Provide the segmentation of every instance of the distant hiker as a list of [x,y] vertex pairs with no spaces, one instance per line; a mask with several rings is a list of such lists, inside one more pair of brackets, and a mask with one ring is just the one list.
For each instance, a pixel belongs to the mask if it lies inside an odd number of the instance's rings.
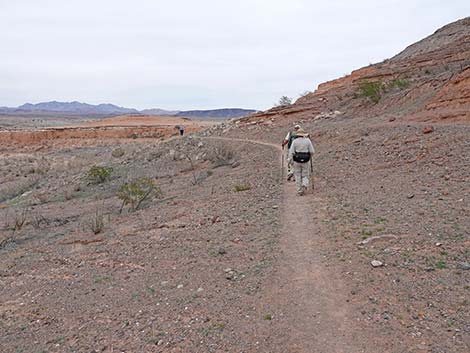
[[181,125],[180,124],[179,129],[180,136],[183,136],[184,134],[185,129],[183,125]]
[[[289,131],[286,136],[282,143],[282,148],[283,150],[286,144],[287,146],[286,157],[289,162],[289,150],[291,146],[293,141],[299,136],[297,136],[297,132],[300,128],[301,129],[300,125],[295,125],[293,131]],[[292,168],[292,163],[287,162],[287,180],[290,181],[294,173],[293,169]]]
[[296,132],[297,138],[293,141],[289,150],[288,158],[288,162],[293,162],[293,167],[295,180],[297,188],[297,192],[299,196],[303,195],[307,189],[309,185],[310,175],[310,161],[312,157],[314,152],[314,148],[311,141],[308,137],[309,135],[303,130],[299,128]]

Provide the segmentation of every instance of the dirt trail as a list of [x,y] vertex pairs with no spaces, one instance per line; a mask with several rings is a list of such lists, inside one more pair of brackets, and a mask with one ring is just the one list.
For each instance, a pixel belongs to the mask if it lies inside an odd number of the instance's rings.
[[313,194],[302,197],[297,197],[294,183],[286,183],[284,189],[284,199],[282,225],[282,234],[280,244],[284,256],[280,259],[277,282],[272,290],[273,296],[279,297],[281,306],[286,308],[284,315],[290,323],[291,330],[289,339],[292,352],[362,352],[361,348],[356,348],[353,339],[354,324],[348,315],[347,298],[346,291],[342,282],[336,274],[326,268],[323,263],[319,244],[323,241],[320,226],[325,208],[321,199]]
[[[283,193],[282,217],[281,221],[282,229],[280,240],[281,257],[276,267],[275,277],[264,293],[265,300],[271,308],[279,310],[284,322],[289,329],[283,334],[279,334],[280,351],[287,352],[305,353],[318,352],[326,353],[333,352],[345,352],[354,353],[367,351],[355,345],[359,333],[354,330],[355,325],[348,312],[346,289],[338,275],[328,270],[322,262],[319,244],[325,241],[326,234],[321,232],[321,222],[326,208],[322,199],[311,192],[302,197],[297,197],[295,183],[285,183]],[[240,139],[218,138],[213,139],[237,141],[258,144],[275,148],[281,152],[281,146],[265,142]],[[371,347],[374,351],[378,347]]]

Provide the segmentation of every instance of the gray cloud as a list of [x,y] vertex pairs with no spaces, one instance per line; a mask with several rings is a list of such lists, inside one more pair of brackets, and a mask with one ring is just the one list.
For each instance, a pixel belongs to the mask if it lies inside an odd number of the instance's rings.
[[341,76],[356,68],[382,60],[393,55],[447,23],[469,15],[470,5],[467,1],[446,2],[413,0],[369,1],[250,0],[153,1],[149,0],[132,1],[115,0],[90,1],[28,0],[0,1],[0,105],[16,106],[26,101],[63,100],[78,100],[93,103],[109,102],[137,108],[160,107],[170,109],[241,107],[268,108],[283,94],[295,97],[301,92],[314,89],[321,82]]

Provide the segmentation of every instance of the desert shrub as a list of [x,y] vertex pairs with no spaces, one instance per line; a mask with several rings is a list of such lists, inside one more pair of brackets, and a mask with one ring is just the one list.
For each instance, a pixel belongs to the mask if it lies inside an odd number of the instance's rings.
[[14,231],[21,230],[26,223],[28,213],[28,209],[24,209],[15,214],[14,225]]
[[149,153],[147,159],[149,161],[157,160],[162,157],[163,153],[164,154],[163,150],[158,150]]
[[0,213],[1,229],[4,230],[9,230],[11,227],[11,221],[10,216],[8,208],[5,212]]
[[23,178],[12,182],[4,183],[0,185],[0,202],[5,202],[3,201],[11,200],[21,195],[30,190],[39,182],[40,178],[37,176],[30,176],[32,177]]
[[88,225],[90,230],[96,235],[102,232],[104,228],[104,217],[102,213],[97,209],[95,213],[92,217]]
[[69,188],[67,188],[64,192],[64,199],[67,200],[67,201],[72,199],[74,195],[73,190]]
[[51,164],[46,158],[42,157],[41,159],[37,161],[34,167],[35,169],[35,173],[40,174],[46,174],[51,168]]
[[243,184],[239,184],[235,185],[234,190],[237,192],[246,191],[251,189],[252,188],[250,184],[249,183],[245,183]]
[[133,180],[122,185],[119,190],[118,197],[122,202],[122,204],[119,212],[121,213],[125,206],[129,206],[129,211],[132,212],[137,210],[141,205],[144,201],[155,197],[159,197],[162,195],[161,190],[154,182],[151,178],[146,177],[142,177]]
[[203,180],[202,175],[202,173],[198,172],[196,168],[196,156],[190,155],[192,154],[184,151],[180,153],[182,157],[183,155],[189,162],[189,170],[191,171],[192,179],[191,181],[193,185],[197,185],[199,182]]
[[33,213],[32,218],[32,224],[35,228],[39,229],[44,223],[44,225],[48,225],[50,222],[49,220],[45,218],[42,214],[37,211]]
[[214,167],[217,167],[231,164],[235,161],[236,157],[236,154],[234,150],[230,147],[226,145],[220,145],[215,147],[214,147],[210,153],[209,154],[208,159],[213,163]]
[[276,106],[282,107],[283,106],[288,106],[292,104],[292,98],[286,96],[282,96],[279,100]]
[[385,84],[381,81],[363,81],[359,83],[359,96],[367,98],[371,100],[372,102],[377,103],[379,102],[385,89]]
[[37,191],[33,193],[33,196],[34,204],[39,205],[44,204],[50,201],[49,198],[51,196],[50,193],[44,191],[42,192]]
[[396,88],[400,90],[407,88],[410,84],[409,80],[397,78],[385,83],[381,81],[363,81],[359,83],[359,92],[354,96],[358,97],[362,97],[370,99],[373,103],[378,103],[382,97],[385,93]]
[[112,156],[116,158],[120,158],[120,157],[124,156],[125,152],[121,147],[114,149],[111,154],[112,154]]
[[436,268],[441,269],[445,269],[447,268],[447,264],[446,261],[442,260],[439,260],[436,264]]
[[28,216],[29,210],[25,208],[24,209],[16,211],[15,212],[12,217],[9,213],[10,212],[6,212],[3,217],[3,229],[6,230],[10,230],[14,232],[17,231],[21,230],[26,224],[26,223]]
[[409,87],[410,83],[409,81],[405,79],[401,79],[397,78],[397,79],[392,80],[387,84],[387,88],[390,89],[396,88],[403,89]]
[[113,170],[111,167],[93,166],[92,166],[89,171],[88,171],[86,176],[87,180],[91,182],[91,183],[98,184],[103,183],[108,180],[110,179],[111,174]]
[[74,184],[76,185],[67,186],[63,192],[64,200],[70,200],[74,198],[77,192],[81,191],[81,187],[80,184]]

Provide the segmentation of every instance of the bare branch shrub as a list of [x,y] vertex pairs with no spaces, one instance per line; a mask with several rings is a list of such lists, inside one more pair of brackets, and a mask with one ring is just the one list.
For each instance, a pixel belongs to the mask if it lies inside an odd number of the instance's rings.
[[39,228],[44,224],[48,225],[49,224],[49,220],[47,219],[41,214],[37,211],[32,215],[32,223],[35,228]]
[[193,185],[196,185],[201,182],[204,178],[202,173],[197,171],[196,164],[196,160],[195,162],[196,157],[192,156],[190,153],[186,152],[182,152],[185,158],[189,161],[190,165],[190,169],[192,176],[192,181],[191,181]]
[[292,103],[292,98],[291,98],[287,96],[282,96],[279,100],[276,106],[280,107],[287,106],[291,105]]
[[37,161],[34,168],[35,168],[35,173],[40,174],[45,174],[51,169],[51,165],[49,161],[47,161],[45,157],[43,157],[38,161]]
[[0,202],[2,202],[13,199],[23,194],[31,189],[39,182],[40,178],[37,176],[30,176],[32,177],[25,178],[20,180],[7,183],[0,185]]
[[40,192],[38,191],[33,194],[36,204],[44,204],[49,202],[49,193],[45,192]]
[[123,148],[119,147],[115,149],[114,149],[111,154],[113,155],[111,156],[115,158],[119,158],[123,156],[124,156],[125,152]]
[[21,230],[26,224],[26,223],[28,216],[29,210],[25,208],[24,209],[17,211],[15,211],[13,216],[10,216],[10,214],[8,211],[4,214],[3,219],[3,229],[6,230],[10,230],[14,232],[17,231]]
[[221,166],[230,165],[234,162],[236,158],[236,154],[234,150],[230,147],[224,144],[216,146],[212,149],[212,150],[209,155],[209,159],[213,164],[214,168],[220,167]]
[[64,199],[67,200],[67,201],[72,199],[74,194],[73,189],[67,188],[64,192]]
[[102,213],[97,208],[96,211],[94,215],[92,216],[91,220],[88,224],[89,228],[95,235],[101,233],[104,229],[104,217]]
[[18,231],[21,230],[26,223],[28,212],[28,211],[26,208],[17,213],[15,213],[14,226],[14,231]]
[[151,199],[155,197],[161,197],[162,195],[161,189],[157,186],[151,178],[146,177],[142,177],[133,180],[122,185],[119,190],[118,197],[122,202],[122,204],[119,213],[122,213],[122,211],[125,206],[129,206],[129,212],[137,211],[142,204],[146,200]]
[[14,233],[7,236],[2,239],[0,239],[0,249],[2,248],[8,243],[14,240]]
[[8,209],[3,213],[2,211],[2,218],[1,216],[2,222],[2,229],[4,230],[8,230],[11,228],[10,217],[9,211]]

